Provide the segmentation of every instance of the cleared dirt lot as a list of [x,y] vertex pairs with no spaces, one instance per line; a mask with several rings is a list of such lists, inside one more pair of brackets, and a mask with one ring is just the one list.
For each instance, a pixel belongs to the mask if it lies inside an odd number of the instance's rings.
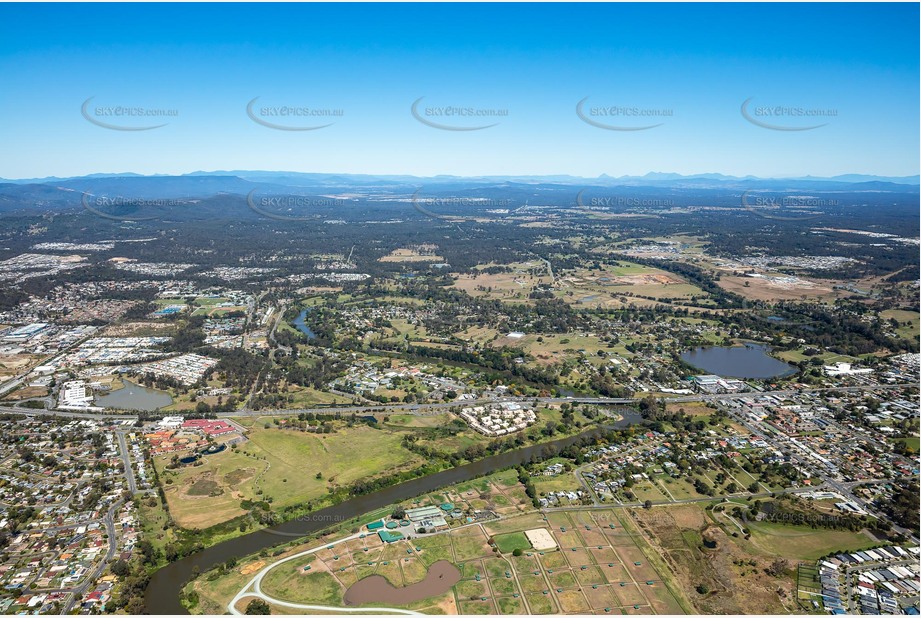
[[791,284],[781,284],[775,283],[768,279],[729,275],[723,274],[717,284],[724,289],[752,300],[776,301],[781,300],[799,300],[805,297],[809,299],[833,299],[853,296],[852,294],[843,290],[837,290],[833,289],[834,284],[839,282],[821,281],[812,281],[800,278],[801,283]]

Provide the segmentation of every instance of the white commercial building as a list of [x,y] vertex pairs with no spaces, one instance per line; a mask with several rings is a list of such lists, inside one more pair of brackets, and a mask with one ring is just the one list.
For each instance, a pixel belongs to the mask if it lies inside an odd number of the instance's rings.
[[854,369],[850,363],[839,362],[832,366],[824,366],[825,374],[831,377],[846,375],[854,375],[869,374],[873,372],[873,369],[867,368]]
[[59,409],[71,409],[93,411],[97,411],[103,409],[92,405],[94,401],[94,397],[92,393],[87,391],[87,384],[83,381],[78,380],[74,381],[65,382],[62,386],[59,393]]

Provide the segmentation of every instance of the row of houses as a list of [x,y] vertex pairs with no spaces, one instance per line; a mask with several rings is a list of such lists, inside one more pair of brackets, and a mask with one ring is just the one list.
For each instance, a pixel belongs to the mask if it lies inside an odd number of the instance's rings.
[[[921,594],[921,566],[918,562],[919,547],[908,547],[890,546],[868,550],[841,554],[819,561],[818,568],[824,608],[834,614],[859,613],[865,615],[894,614],[918,614],[918,596]],[[848,606],[848,597],[853,598],[857,608]]]
[[169,377],[187,385],[192,385],[200,379],[213,367],[217,364],[218,360],[191,353],[168,358],[137,366],[136,370],[141,373],[149,373],[159,376]]

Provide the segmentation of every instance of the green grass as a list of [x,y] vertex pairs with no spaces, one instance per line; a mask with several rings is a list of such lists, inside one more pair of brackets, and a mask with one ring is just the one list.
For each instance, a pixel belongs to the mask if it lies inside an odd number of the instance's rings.
[[511,554],[515,549],[528,550],[531,546],[523,532],[515,532],[498,535],[492,538],[502,554]]
[[494,483],[501,487],[513,487],[518,485],[518,478],[517,471],[513,469],[509,469],[493,474],[491,477]]
[[288,405],[293,408],[304,407],[314,404],[349,404],[352,400],[348,397],[343,396],[332,393],[321,391],[308,387],[296,387],[292,386],[289,394],[293,395],[293,401]]
[[665,501],[670,499],[667,495],[662,492],[658,487],[648,481],[644,481],[633,486],[631,490],[638,501],[650,500],[654,502]]
[[[382,472],[389,472],[398,466],[415,461],[419,458],[400,446],[402,434],[379,430],[364,426],[357,426],[326,435],[318,435],[276,429],[262,430],[258,429],[250,435],[250,441],[243,450],[267,456],[272,466],[272,474],[268,474],[261,486],[267,494],[274,497],[277,504],[295,503],[300,500],[292,495],[292,483],[296,481],[310,492],[321,493],[326,490],[326,483],[333,482],[342,485]],[[323,472],[323,479],[317,480],[315,476],[317,472]],[[287,484],[281,481],[287,477]]]
[[438,427],[451,419],[448,415],[423,416],[408,414],[392,414],[388,415],[386,425],[390,425],[398,427]]
[[341,604],[342,590],[340,585],[331,574],[322,572],[303,574],[302,565],[297,561],[291,561],[269,571],[263,579],[261,586],[266,593],[273,597],[296,603],[313,603],[331,605]]
[[900,326],[896,329],[896,333],[904,339],[917,341],[921,332],[921,319],[919,319],[919,313],[914,311],[892,309],[883,311],[879,315],[886,320],[894,318],[900,323],[911,322],[906,326]]
[[[371,552],[361,552],[362,542],[350,542],[341,552],[322,550],[315,555],[315,561],[322,561],[333,570],[326,573],[318,563],[310,573],[302,571],[307,559],[299,559],[278,566],[270,571],[263,581],[264,592],[285,601],[341,606],[343,592],[354,582],[373,573],[384,576],[396,586],[422,580],[426,567],[437,559],[447,559],[460,567],[463,578],[452,591],[462,613],[491,613],[523,611],[523,598],[514,599],[514,594],[526,595],[533,613],[552,613],[560,611],[586,611],[578,588],[592,585],[607,586],[607,576],[588,552],[547,552],[542,556],[530,549],[523,531],[534,527],[566,525],[570,530],[568,539],[581,547],[589,536],[599,538],[592,545],[610,541],[605,524],[613,518],[621,529],[626,525],[620,518],[623,514],[612,511],[607,514],[591,512],[577,514],[550,513],[548,525],[537,512],[513,516],[486,525],[503,554],[498,556],[486,544],[486,537],[479,527],[469,526],[441,535],[434,535],[372,548]],[[625,564],[632,565],[635,560],[642,560],[644,566],[630,569],[638,579],[660,579],[668,575],[655,572],[665,567],[660,563],[649,566],[641,548],[644,543],[633,528],[629,528],[630,534],[617,537],[615,551]],[[220,578],[207,596],[205,608],[212,613],[222,612],[222,605],[246,582],[235,572]],[[684,608],[665,587],[658,586],[649,592],[663,602],[655,608],[677,613]],[[434,609],[434,597],[404,607],[419,610]],[[515,557],[509,555],[517,546],[535,555]],[[463,486],[480,489],[481,482],[471,481]],[[533,575],[535,569],[549,575],[550,584],[540,575]],[[346,556],[346,561],[332,561],[335,553]],[[421,549],[410,556],[406,551],[417,546]],[[457,486],[444,493],[457,494]],[[327,541],[314,541],[311,545],[323,544]],[[226,582],[225,577],[232,577],[232,583]],[[306,546],[289,550],[301,551]],[[431,498],[446,498],[436,494]]]
[[779,359],[793,363],[815,359],[820,359],[823,365],[835,362],[856,362],[860,359],[850,356],[827,351],[811,356],[807,356],[803,353],[809,346],[803,346],[796,349],[780,351],[774,353]]
[[521,598],[507,597],[500,597],[498,600],[499,609],[500,613],[505,615],[512,614],[522,614],[526,613],[524,610],[524,606]]
[[486,540],[477,528],[466,528],[451,534],[455,554],[458,561],[472,560],[486,555],[484,548]]
[[144,538],[152,543],[155,548],[162,550],[167,543],[174,541],[173,529],[163,530],[164,525],[168,522],[168,517],[159,497],[153,496],[139,496],[137,500],[139,505],[138,514]]
[[[433,438],[424,436],[420,436],[419,443],[428,446],[435,448],[443,452],[454,453],[475,445],[487,445],[493,440],[469,428],[459,432],[455,436]],[[537,411],[537,424],[524,431],[524,435],[537,432],[538,428],[550,421],[560,422],[563,413],[558,409],[539,407]],[[581,432],[584,428],[577,428],[573,425],[566,431],[559,431],[553,436],[547,436],[538,433],[538,439],[536,443],[558,440],[563,437]],[[458,491],[467,491],[468,487],[460,486]],[[536,484],[539,478],[534,478]],[[531,443],[529,438],[527,443]]]
[[578,481],[572,472],[565,472],[555,476],[538,476],[532,477],[533,483],[538,494],[546,494],[551,492],[566,491],[574,491],[582,488],[582,486]]
[[527,600],[533,614],[549,614],[554,613],[555,607],[551,598],[549,595],[544,595],[540,592],[527,594]]
[[214,579],[210,579],[207,575],[196,579],[185,587],[186,592],[194,589],[199,595],[199,603],[195,608],[193,613],[208,615],[222,614],[226,613],[226,606],[236,593],[251,579],[252,575],[244,575],[240,572],[243,565],[252,562],[252,560],[243,560],[237,567]]
[[918,453],[921,446],[921,438],[917,437],[909,437],[905,438],[894,438],[893,441],[903,442],[911,449],[916,453]]
[[[273,499],[273,509],[301,504],[305,501],[324,497],[331,485],[347,485],[357,480],[391,472],[401,467],[419,462],[421,458],[401,447],[401,433],[374,429],[363,425],[350,428],[342,428],[331,434],[316,434],[275,428],[263,429],[263,422],[257,421],[253,426],[243,447],[203,458],[204,465],[179,467],[175,472],[162,472],[170,457],[158,457],[156,461],[163,481],[172,477],[172,484],[166,486],[171,512],[179,525],[194,528],[207,527],[243,514],[240,503],[244,499],[256,500]],[[224,491],[216,496],[186,497],[187,489],[202,478],[213,480]],[[240,471],[245,471],[244,480],[239,480]],[[317,473],[322,473],[322,478],[316,478]]]
[[844,530],[816,529],[806,526],[799,526],[766,522],[749,522],[747,525],[751,532],[751,543],[767,553],[798,560],[815,560],[828,554],[844,551],[858,551],[876,546],[879,542],[861,533]]

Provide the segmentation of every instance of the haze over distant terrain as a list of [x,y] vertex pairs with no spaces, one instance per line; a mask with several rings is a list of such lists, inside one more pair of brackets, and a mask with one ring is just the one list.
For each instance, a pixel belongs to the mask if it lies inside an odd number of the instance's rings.
[[0,178],[0,182],[20,184],[34,184],[49,183],[67,180],[86,180],[108,178],[144,178],[217,176],[222,177],[232,176],[259,181],[277,180],[291,183],[298,182],[316,182],[346,180],[357,184],[362,182],[397,181],[453,182],[458,180],[475,181],[556,182],[563,184],[570,183],[582,184],[589,182],[600,184],[677,184],[691,182],[699,184],[715,184],[743,181],[808,181],[850,183],[867,182],[888,182],[898,184],[918,184],[921,176],[882,176],[867,174],[845,174],[829,177],[813,176],[809,175],[789,177],[763,178],[751,175],[740,177],[716,173],[684,175],[676,173],[650,172],[641,176],[622,175],[614,176],[603,174],[595,178],[569,175],[501,175],[469,176],[452,175],[424,176],[384,174],[361,174],[252,170],[218,170],[214,171],[199,171],[176,175],[164,174],[112,173],[99,173],[73,177],[55,177],[12,179]]
[[[129,199],[208,198],[220,195],[244,196],[253,192],[274,195],[347,195],[350,202],[379,202],[381,207],[394,200],[409,201],[418,190],[442,197],[506,200],[512,205],[545,203],[559,206],[574,205],[578,191],[589,188],[603,189],[627,196],[670,196],[680,201],[707,198],[739,202],[740,192],[754,190],[844,192],[868,196],[874,200],[889,194],[918,196],[920,177],[883,177],[860,174],[851,174],[828,178],[807,176],[796,178],[759,178],[751,176],[741,178],[720,174],[684,175],[661,173],[632,176],[584,178],[566,175],[546,176],[488,176],[472,177],[450,176],[421,177],[400,175],[368,175],[235,170],[231,171],[196,172],[179,176],[158,175],[148,176],[132,173],[91,175],[82,177],[0,180],[0,211],[65,208],[78,206],[85,196]],[[457,203],[457,208],[462,211],[465,204]]]

